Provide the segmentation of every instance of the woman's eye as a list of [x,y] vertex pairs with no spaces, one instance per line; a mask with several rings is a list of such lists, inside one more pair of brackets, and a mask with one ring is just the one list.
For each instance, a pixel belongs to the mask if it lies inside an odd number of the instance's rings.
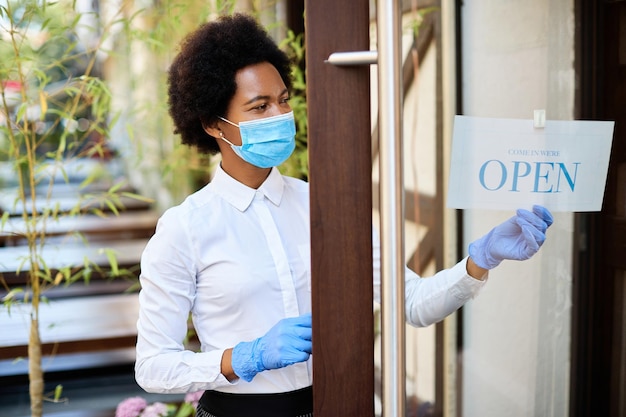
[[262,104],[258,106],[254,109],[260,110],[264,110],[268,107],[267,104]]

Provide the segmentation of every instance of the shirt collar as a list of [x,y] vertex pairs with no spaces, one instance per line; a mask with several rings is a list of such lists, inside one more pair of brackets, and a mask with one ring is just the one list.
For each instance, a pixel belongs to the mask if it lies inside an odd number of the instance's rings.
[[281,174],[276,167],[273,167],[268,177],[261,185],[258,189],[251,188],[241,183],[229,175],[222,169],[221,165],[218,165],[211,183],[213,185],[215,192],[240,211],[244,211],[249,207],[257,192],[261,193],[276,206],[280,205],[284,188],[284,181]]

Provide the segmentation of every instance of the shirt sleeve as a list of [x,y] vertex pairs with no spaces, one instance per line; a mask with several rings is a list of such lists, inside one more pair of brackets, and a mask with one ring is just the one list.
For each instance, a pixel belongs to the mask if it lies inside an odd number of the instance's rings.
[[209,389],[231,384],[221,373],[221,358],[224,350],[220,349],[206,352],[196,352],[186,349],[183,342],[187,334],[189,317],[195,299],[196,280],[193,245],[183,223],[177,219],[185,217],[166,212],[159,222],[154,236],[150,239],[142,256],[141,263],[138,330],[136,351],[135,377],[139,386],[148,392],[161,393],[186,393]]
[[449,269],[443,270],[431,277],[422,278],[408,268],[405,272],[405,311],[407,323],[417,327],[424,327],[440,321],[457,310],[468,301],[476,296],[486,283],[487,277],[483,280],[478,280],[468,275],[466,271],[467,257]]
[[[466,269],[467,257],[451,268],[443,270],[430,277],[421,277],[406,266],[405,271],[405,320],[414,327],[425,327],[438,322],[454,312],[477,295],[486,283],[488,276],[481,280],[477,280],[468,274]],[[374,300],[380,303],[380,243],[378,237],[374,232],[373,241],[374,251],[373,255],[374,273]]]

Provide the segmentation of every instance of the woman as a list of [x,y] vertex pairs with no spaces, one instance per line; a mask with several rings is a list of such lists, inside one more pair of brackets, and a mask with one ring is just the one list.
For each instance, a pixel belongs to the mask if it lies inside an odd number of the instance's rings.
[[[289,60],[253,18],[236,14],[201,26],[186,38],[169,71],[169,102],[171,115],[182,142],[204,152],[222,154],[212,182],[163,214],[142,258],[136,373],[137,383],[149,392],[176,393],[205,390],[198,409],[198,416],[241,417],[251,416],[288,417],[312,415],[311,328],[308,185],[302,181],[282,176],[275,167],[287,160],[294,148],[295,125],[289,103]],[[487,271],[506,259],[528,259],[538,250],[553,219],[547,210],[536,205],[532,212],[524,210],[470,245],[470,256],[452,268],[438,273],[433,279],[423,280],[407,268],[406,298],[407,322],[417,326],[425,326],[443,319],[475,295],[484,284]],[[184,351],[183,342],[190,312],[201,346],[201,352]],[[375,246],[374,296],[379,299],[378,250]]]

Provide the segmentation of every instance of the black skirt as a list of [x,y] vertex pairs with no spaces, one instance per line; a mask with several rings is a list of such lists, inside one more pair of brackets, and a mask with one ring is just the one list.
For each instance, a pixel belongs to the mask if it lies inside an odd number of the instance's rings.
[[289,392],[272,394],[237,394],[214,391],[205,391],[199,401],[197,417],[312,417],[313,403],[312,386],[298,390]]

